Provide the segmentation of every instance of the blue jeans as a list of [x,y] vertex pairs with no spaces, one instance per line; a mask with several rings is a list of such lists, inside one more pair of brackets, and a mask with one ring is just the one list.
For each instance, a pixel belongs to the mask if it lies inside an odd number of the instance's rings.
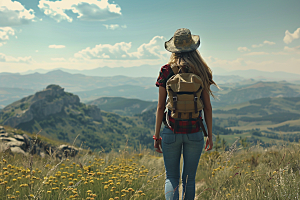
[[191,133],[187,134],[174,134],[170,129],[165,127],[161,133],[162,139],[162,148],[165,167],[166,172],[165,189],[165,196],[166,200],[179,200],[179,194],[178,190],[180,177],[180,163],[181,153],[183,153],[183,164],[181,177],[182,179],[182,199],[187,200],[194,200],[195,196],[195,177],[200,157],[203,149],[204,143],[204,137],[202,132]]

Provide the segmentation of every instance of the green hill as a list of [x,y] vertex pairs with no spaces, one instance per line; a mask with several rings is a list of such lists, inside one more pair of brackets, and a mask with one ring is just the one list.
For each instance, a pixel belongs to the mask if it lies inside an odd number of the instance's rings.
[[215,108],[222,108],[229,105],[233,105],[238,104],[252,100],[270,97],[300,97],[300,85],[292,84],[284,81],[278,82],[265,82],[259,81],[261,82],[251,83],[247,85],[240,85],[236,84],[232,86],[228,85],[220,85],[223,90],[215,92],[219,99],[220,100],[212,100],[212,103]]
[[26,97],[7,106],[0,111],[0,124],[6,125],[12,127],[21,129],[33,133],[42,130],[41,135],[58,140],[72,143],[77,136],[75,143],[78,146],[82,146],[88,148],[109,151],[113,148],[117,149],[125,146],[127,141],[132,148],[137,148],[141,145],[150,147],[152,144],[152,129],[145,128],[142,121],[137,117],[126,117],[111,113],[101,111],[97,106],[84,104],[80,102],[78,96],[64,91],[64,89],[57,85],[49,85],[45,90],[37,92],[33,95]]
[[156,108],[157,104],[157,102],[145,101],[138,99],[132,99],[120,97],[103,97],[86,103],[90,105],[95,105],[101,109],[102,110],[119,114],[125,116],[132,116],[136,114],[139,114],[153,108]]
[[225,107],[221,109],[214,110],[214,116],[217,120],[217,122],[223,126],[228,127],[239,129],[250,129],[254,127],[259,128],[264,130],[283,131],[283,130],[291,132],[299,131],[300,113],[300,97],[275,97],[273,98],[263,98],[254,100],[244,103]]

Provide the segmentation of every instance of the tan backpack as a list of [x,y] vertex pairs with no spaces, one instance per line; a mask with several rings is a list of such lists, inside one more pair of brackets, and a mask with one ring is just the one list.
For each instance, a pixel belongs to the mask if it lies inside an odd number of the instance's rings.
[[[201,128],[206,136],[207,135],[201,119],[199,117],[199,113],[204,107],[203,103],[200,97],[204,86],[201,78],[197,75],[193,73],[177,73],[180,71],[177,66],[171,66],[174,75],[167,81],[166,86],[168,97],[167,103],[166,107],[171,111],[171,117],[177,120],[198,120]],[[174,132],[177,130],[174,127]]]

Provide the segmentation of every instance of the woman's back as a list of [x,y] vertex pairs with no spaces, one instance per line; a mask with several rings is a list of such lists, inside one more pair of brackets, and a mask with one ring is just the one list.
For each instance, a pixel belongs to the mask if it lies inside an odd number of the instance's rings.
[[[210,88],[210,84],[215,84],[213,80],[211,71],[202,58],[197,49],[200,44],[200,36],[192,35],[188,29],[178,29],[170,40],[165,43],[166,50],[172,52],[169,63],[161,67],[159,75],[156,84],[159,89],[159,95],[156,118],[156,123],[154,139],[154,146],[157,152],[163,153],[166,173],[165,190],[165,195],[166,199],[179,199],[178,189],[180,177],[180,164],[181,152],[183,155],[183,167],[181,176],[183,189],[182,194],[183,199],[194,199],[195,193],[195,177],[197,170],[198,164],[204,145],[204,136],[201,130],[205,130],[203,126],[201,129],[200,121],[202,124],[202,110],[203,108],[205,120],[207,127],[207,135],[205,149],[206,151],[211,150],[213,145],[212,138],[212,110],[209,96],[213,94]],[[160,132],[161,125],[165,118],[166,123],[164,129]],[[169,96],[168,103],[166,107],[166,97]],[[186,85],[182,82],[188,82]]]

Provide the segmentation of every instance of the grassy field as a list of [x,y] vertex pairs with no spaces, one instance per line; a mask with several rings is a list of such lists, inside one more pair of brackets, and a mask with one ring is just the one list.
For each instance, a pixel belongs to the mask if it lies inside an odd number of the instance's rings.
[[[109,153],[99,152],[90,153],[83,151],[73,158],[66,158],[58,160],[50,156],[44,158],[29,155],[25,156],[0,153],[0,185],[1,199],[104,199],[111,200],[122,199],[126,200],[133,199],[164,199],[164,189],[165,173],[162,155],[152,150],[148,150],[141,147],[139,151],[130,151],[128,147],[117,152],[113,151]],[[269,148],[263,148],[258,145],[248,148],[244,148],[238,145],[240,141],[236,140],[228,151],[218,151],[204,152],[200,160],[196,177],[196,199],[293,199],[298,198],[300,181],[299,172],[300,148],[298,144],[287,143]]]

